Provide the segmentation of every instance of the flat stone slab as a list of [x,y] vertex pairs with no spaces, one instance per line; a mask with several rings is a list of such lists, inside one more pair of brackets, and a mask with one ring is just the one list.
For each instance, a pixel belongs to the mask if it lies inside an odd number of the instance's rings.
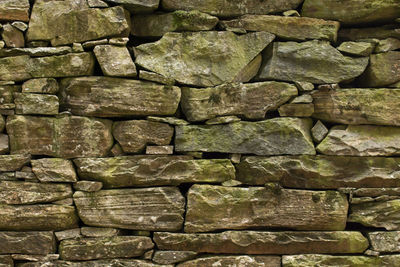
[[240,188],[208,185],[193,185],[188,192],[188,197],[187,211],[185,219],[185,232],[205,232],[226,229],[271,228],[286,228],[300,230],[344,230],[346,224],[348,205],[347,198],[338,192],[334,191],[315,191],[280,189],[272,189],[261,187]]
[[177,188],[173,187],[153,187],[155,188],[133,189],[125,189],[103,190],[96,192],[87,192],[77,191],[74,195],[74,200],[80,218],[86,225],[102,227],[111,227],[136,230],[157,231],[177,231],[181,229],[183,222],[183,214],[185,210],[185,200]]
[[16,232],[0,231],[0,254],[28,254],[45,255],[57,252],[56,251],[56,245],[55,238],[53,232],[49,231],[38,231],[20,232]]
[[396,266],[400,264],[400,255],[389,255],[368,257],[366,256],[338,256],[314,254],[308,255],[298,255],[282,256],[282,266],[285,267],[317,266],[321,265],[326,267],[347,266],[353,266],[374,267],[378,266],[385,267]]
[[106,259],[108,260],[103,260],[81,261],[62,261],[62,260],[43,262],[31,262],[23,263],[19,264],[19,267],[39,267],[43,266],[56,267],[72,267],[70,266],[79,267],[100,267],[109,266],[144,267],[174,267],[174,265],[161,265],[153,263],[149,261],[136,259]]
[[199,258],[182,263],[177,265],[177,267],[199,267],[216,266],[220,265],[221,266],[252,266],[275,267],[281,267],[281,258],[274,256],[214,256],[212,257],[207,257]]

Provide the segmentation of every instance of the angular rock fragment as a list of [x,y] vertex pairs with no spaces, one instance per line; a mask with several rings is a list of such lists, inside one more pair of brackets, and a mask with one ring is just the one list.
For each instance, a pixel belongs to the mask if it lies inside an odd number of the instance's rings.
[[[324,124],[319,120],[318,120],[311,130],[311,134],[314,141],[318,143],[319,143],[325,138],[328,133],[328,130]],[[315,103],[314,105],[314,113],[315,111]]]
[[319,156],[310,156],[302,155],[300,156],[255,157],[246,157],[236,166],[237,172],[237,180],[250,185],[263,185],[269,182],[278,182],[285,187],[293,188],[316,189],[336,189],[342,187],[360,188],[361,187],[396,187],[400,186],[400,158],[371,157],[331,156],[317,155]]
[[113,135],[120,145],[125,153],[135,153],[142,152],[148,144],[162,145],[166,145],[170,144],[172,138],[174,133],[174,128],[165,123],[153,122],[145,120],[131,120],[129,121],[122,121],[114,122],[113,127]]
[[354,56],[369,56],[373,51],[375,47],[376,46],[372,43],[368,42],[342,42],[338,48],[336,49],[345,54],[348,54]]
[[18,48],[23,47],[25,46],[25,42],[23,32],[14,27],[10,24],[5,24],[3,27],[1,35],[7,47],[12,48]]
[[60,258],[64,260],[91,260],[96,259],[119,258],[128,258],[140,256],[146,251],[152,249],[154,245],[150,237],[126,236],[115,236],[113,237],[92,238],[70,239],[61,241],[59,248]]
[[183,263],[177,265],[177,267],[197,267],[216,266],[220,265],[221,266],[254,266],[277,267],[281,267],[281,258],[276,256],[245,256],[218,256],[198,258],[193,260],[187,261]]
[[302,0],[290,0],[284,1],[274,0],[260,3],[258,0],[249,0],[244,2],[238,1],[212,0],[162,0],[161,3],[163,9],[170,10],[197,10],[214,15],[224,17],[230,17],[248,14],[262,14],[277,13],[288,10],[297,8],[301,4]]
[[109,3],[121,5],[125,8],[131,12],[135,14],[140,13],[150,13],[157,9],[159,5],[160,0],[104,0]]
[[110,158],[83,158],[74,160],[80,178],[85,179],[99,181],[103,182],[104,188],[110,188],[140,186],[177,185],[183,183],[199,183],[197,182],[220,183],[235,178],[235,169],[228,159],[194,160],[187,156],[143,156],[126,156]]
[[189,260],[195,258],[198,253],[193,251],[160,251],[156,250],[152,258],[152,261],[161,264],[173,264]]
[[79,267],[96,267],[113,266],[142,267],[175,267],[172,265],[163,265],[155,264],[149,261],[134,259],[107,259],[109,260],[104,260],[82,261],[64,261],[60,260],[56,261],[38,262],[32,262],[22,263],[17,267],[41,267],[45,266],[52,267],[72,267],[70,266]]
[[273,79],[277,80],[310,82],[316,84],[320,84],[337,83],[349,81],[363,73],[368,64],[368,57],[354,58],[344,56],[327,42],[315,40],[301,43],[293,42],[275,42],[268,49],[264,51],[263,58],[263,64],[257,77],[259,80],[269,80]]
[[29,163],[31,158],[30,155],[26,154],[16,154],[12,155],[0,155],[0,170],[1,172],[5,172],[16,171],[20,169],[25,165]]
[[69,78],[61,80],[60,91],[60,98],[61,106],[71,111],[73,114],[87,116],[110,117],[125,116],[172,115],[177,111],[181,93],[179,87],[163,85],[154,83],[135,80],[105,77],[83,77],[81,78]]
[[329,255],[311,254],[309,255],[297,255],[283,256],[282,261],[283,267],[289,267],[312,266],[324,266],[328,267],[345,266],[377,267],[378,266],[383,267],[387,267],[396,266],[400,264],[400,255],[386,255],[377,257],[357,256],[335,256]]
[[29,13],[30,5],[29,0],[4,0],[0,1],[0,20],[3,21],[25,21],[25,22],[29,21]]
[[43,204],[39,205],[0,205],[0,230],[23,231],[50,230],[56,231],[68,229],[77,227],[79,218],[76,214],[75,207],[49,204]]
[[37,94],[27,93],[14,93],[14,102],[16,106],[15,109],[16,114],[27,114],[50,115],[54,115],[58,114],[59,108],[59,104],[58,97],[54,95]]
[[95,157],[107,155],[113,144],[113,139],[111,133],[111,121],[84,117],[72,116],[66,116],[54,118],[52,117],[40,117],[15,115],[7,117],[7,123],[6,127],[10,138],[10,148],[12,154],[21,154],[25,153],[35,155],[44,155],[58,157],[69,158],[91,156]]
[[[0,232],[0,254],[31,254],[44,255],[56,252],[56,244],[54,235],[52,232],[38,231],[31,231],[27,232]],[[0,266],[2,266],[1,261],[0,262]]]
[[58,158],[41,158],[43,159],[32,160],[31,162],[32,166],[32,170],[35,174],[38,179],[42,182],[77,182],[77,176],[74,167],[71,161],[69,160]]
[[[251,33],[238,36],[231,32],[203,31],[205,32],[166,33],[159,41],[141,45],[135,48],[136,52],[136,63],[146,69],[176,80],[183,84],[208,87],[218,85],[228,82],[246,82],[253,78],[242,74],[246,68],[274,38],[274,35],[265,32]],[[257,73],[256,69],[253,75]]]
[[90,193],[78,191],[74,194],[74,200],[80,218],[86,225],[102,227],[113,227],[127,229],[155,231],[177,231],[181,229],[183,222],[183,215],[185,208],[185,200],[177,188],[173,187],[153,187],[155,188],[135,189],[103,190]]
[[344,25],[355,25],[377,23],[390,22],[399,16],[400,10],[400,6],[397,0],[388,0],[384,1],[378,0],[352,0],[344,2],[333,0],[305,0],[302,9],[301,15],[307,17],[312,17],[324,19],[336,20],[340,22]]
[[31,78],[31,74],[29,73],[28,64],[31,60],[29,56],[25,55],[21,56],[9,57],[4,58],[0,58],[0,80],[20,81],[29,79]]
[[400,40],[395,38],[386,38],[388,39],[380,40],[379,41],[376,46],[374,52],[377,53],[382,53],[400,49]]
[[264,119],[266,112],[275,110],[281,105],[286,102],[292,97],[297,95],[297,90],[295,86],[287,83],[279,82],[260,82],[245,84],[240,83],[228,84],[203,89],[184,87],[182,89],[182,98],[181,103],[184,114],[189,121],[198,121],[210,119],[218,116],[235,115],[242,116],[248,119]]
[[291,118],[277,118],[256,122],[247,122],[243,121],[229,124],[219,125],[197,125],[177,126],[175,130],[176,131],[175,140],[175,150],[181,152],[199,151],[204,152],[239,153],[247,154],[252,153],[259,155],[271,155],[290,154],[294,155],[301,154],[315,154],[314,147],[310,136],[311,120],[307,119]]
[[147,37],[162,37],[166,32],[183,31],[203,31],[212,30],[218,22],[218,18],[196,10],[192,11],[186,11],[180,10],[174,12],[163,14],[140,15],[132,16],[132,34],[136,36]]
[[378,232],[372,232],[368,233],[368,237],[371,243],[371,248],[375,251],[386,253],[400,252],[400,232],[398,231],[390,231],[388,232],[380,231]]
[[365,125],[351,125],[347,126],[336,126],[332,127],[327,136],[316,148],[318,152],[327,155],[363,156],[395,156],[400,155],[400,144],[398,141],[400,134],[400,127],[379,126]]
[[46,203],[55,201],[67,198],[72,196],[72,190],[70,185],[62,184],[51,184],[39,183],[6,181],[2,181],[0,184],[0,204],[10,204],[14,205],[19,204],[25,204]]
[[222,253],[231,254],[278,254],[315,253],[333,253],[337,254],[348,253],[361,253],[368,248],[368,240],[359,232],[352,231],[308,232],[294,231],[278,232],[238,231],[227,231],[219,233],[211,233],[195,234],[155,232],[153,239],[159,249],[170,249],[186,251],[195,251],[201,253],[207,253],[218,254]]
[[22,92],[25,93],[31,93],[52,94],[56,94],[58,91],[58,84],[56,79],[52,78],[40,78],[36,79],[32,79],[27,81],[23,83],[22,88]]
[[266,15],[245,15],[236,19],[221,22],[222,27],[227,28],[227,27],[234,28],[243,28],[248,31],[262,31],[269,32],[276,35],[277,37],[288,40],[303,41],[313,39],[327,40],[329,41],[336,42],[339,27],[339,23],[335,21],[327,21],[319,19],[303,17],[290,17]]
[[134,63],[127,48],[122,46],[102,45],[98,45],[93,50],[96,57],[105,76],[128,77],[136,77],[137,75],[136,68]]
[[348,205],[346,197],[335,191],[306,191],[283,189],[274,191],[263,187],[240,188],[206,185],[193,185],[188,193],[188,198],[187,211],[185,219],[185,232],[204,232],[225,229],[241,229],[261,227],[280,228],[287,228],[299,230],[344,230],[346,222]]

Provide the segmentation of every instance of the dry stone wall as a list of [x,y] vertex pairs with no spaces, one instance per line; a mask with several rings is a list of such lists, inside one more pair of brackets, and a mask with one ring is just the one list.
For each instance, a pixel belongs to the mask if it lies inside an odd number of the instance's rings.
[[396,0],[111,0],[0,0],[0,266],[37,267],[158,267],[309,267],[313,266],[400,267],[400,2]]

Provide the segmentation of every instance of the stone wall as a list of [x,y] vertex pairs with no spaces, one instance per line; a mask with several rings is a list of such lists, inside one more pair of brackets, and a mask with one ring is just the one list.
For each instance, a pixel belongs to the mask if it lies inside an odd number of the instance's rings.
[[353,267],[400,266],[400,0],[35,0],[34,0],[0,0],[0,266],[155,267],[159,266],[196,267],[267,267],[346,266]]

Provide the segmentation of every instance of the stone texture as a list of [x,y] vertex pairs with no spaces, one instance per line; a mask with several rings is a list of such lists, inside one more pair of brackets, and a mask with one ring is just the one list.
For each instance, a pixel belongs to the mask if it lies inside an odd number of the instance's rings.
[[120,266],[127,267],[175,267],[172,265],[163,265],[155,264],[149,261],[134,259],[111,259],[107,260],[102,260],[84,261],[78,262],[80,261],[56,261],[38,262],[34,263],[30,262],[21,264],[17,267],[45,267],[43,266],[50,267],[102,267],[106,266],[115,267],[122,267]]
[[136,36],[147,37],[162,37],[166,32],[195,31],[204,31],[211,30],[218,24],[218,18],[196,10],[192,11],[186,11],[180,10],[174,12],[162,14],[140,15],[132,16],[132,34]]
[[312,232],[274,232],[242,231],[225,231],[227,232],[215,233],[194,234],[155,232],[153,239],[159,249],[170,249],[195,251],[201,253],[211,253],[215,254],[219,253],[240,254],[285,254],[308,253],[333,253],[337,254],[348,253],[361,253],[368,248],[368,240],[359,232],[350,231]]
[[60,101],[62,107],[70,110],[73,114],[87,116],[113,117],[122,116],[173,115],[177,111],[181,93],[179,88],[174,86],[161,85],[154,83],[141,81],[116,78],[102,77],[83,77],[81,78],[75,78],[63,79],[61,83]]
[[[319,143],[325,138],[328,133],[328,130],[324,124],[319,120],[315,124],[311,130],[311,134],[314,141],[318,143]],[[314,113],[315,111],[315,103],[314,105]]]
[[164,76],[156,73],[143,70],[140,70],[139,75],[139,79],[153,82],[160,83],[160,84],[173,85],[175,84],[175,81],[176,80],[167,78]]
[[368,237],[370,241],[372,250],[380,252],[387,253],[400,252],[400,232],[398,231],[392,231],[388,232],[380,231],[378,232],[372,232],[368,233]]
[[197,252],[189,251],[155,251],[155,252],[152,258],[152,261],[160,264],[173,264],[189,260],[195,258],[198,253]]
[[1,35],[7,47],[13,48],[17,48],[24,47],[25,43],[23,32],[14,27],[10,24],[5,24],[4,26],[3,24],[3,29]]
[[388,39],[380,40],[379,40],[375,48],[374,52],[377,53],[382,53],[400,49],[400,40],[395,38],[386,38]]
[[32,170],[38,179],[42,182],[77,182],[77,176],[73,165],[71,161],[69,160],[58,158],[42,158],[40,159],[32,160],[31,162],[32,166]]
[[121,235],[121,230],[115,228],[111,228],[91,227],[82,227],[81,230],[82,235],[86,237],[109,237]]
[[200,121],[210,119],[218,116],[235,115],[242,116],[248,119],[263,119],[268,111],[276,110],[279,106],[286,102],[292,97],[297,95],[297,90],[295,86],[287,83],[277,82],[260,82],[245,84],[240,83],[228,84],[224,84],[219,86],[202,89],[185,87],[182,88],[182,96],[181,105],[186,118],[190,121]]
[[389,52],[371,55],[370,59],[370,63],[366,69],[363,75],[359,77],[358,81],[361,86],[370,87],[377,87],[386,86],[400,81],[400,51],[389,51]]
[[[37,47],[16,48],[0,49],[0,57],[11,57],[15,56],[28,55],[34,57],[50,56],[63,55],[67,54],[72,53],[72,51],[71,47],[67,46],[51,47],[42,47]],[[40,44],[43,45],[47,45],[45,44]]]
[[128,229],[154,231],[176,231],[181,229],[183,222],[183,216],[185,204],[185,200],[177,188],[173,187],[156,187],[154,188],[136,189],[102,190],[98,192],[90,193],[79,191],[74,193],[74,201],[77,208],[79,216],[83,223],[90,226],[109,227]]
[[98,45],[93,50],[96,57],[99,63],[103,73],[105,76],[128,77],[136,77],[137,75],[136,68],[134,63],[127,48],[126,47],[109,45]]
[[315,266],[319,266],[334,267],[338,266],[365,267],[387,267],[396,266],[400,264],[400,259],[399,255],[388,255],[376,257],[358,256],[335,256],[329,255],[311,254],[309,255],[297,255],[283,256],[282,261],[283,267],[292,267]]
[[344,56],[327,42],[315,40],[301,43],[293,42],[275,42],[269,48],[264,51],[263,55],[264,61],[257,78],[261,80],[269,80],[273,79],[287,81],[295,81],[310,82],[316,84],[338,83],[352,80],[363,73],[368,64],[368,57],[354,58]]
[[16,154],[14,155],[0,155],[0,171],[3,172],[16,171],[20,169],[25,165],[29,163],[31,158],[30,155],[26,154]]
[[121,5],[132,13],[136,14],[139,13],[149,13],[154,11],[158,8],[160,0],[104,0],[109,3]]
[[369,39],[374,38],[378,39],[395,38],[400,38],[400,30],[399,32],[400,27],[395,24],[388,24],[390,25],[377,26],[373,27],[351,28],[343,28],[339,30],[338,35],[339,40],[354,41]]
[[169,145],[165,145],[163,146],[146,146],[146,151],[144,152],[148,155],[172,155],[174,151],[174,146]]
[[361,125],[351,125],[343,127],[339,126],[334,126],[329,132],[327,136],[316,148],[318,152],[328,155],[366,156],[395,156],[400,155],[400,145],[398,141],[400,134],[400,128],[398,127],[381,126]]
[[0,134],[0,154],[5,154],[9,153],[9,139],[8,135],[4,134]]
[[243,28],[248,31],[262,31],[269,32],[276,35],[277,37],[288,40],[302,41],[314,39],[328,40],[329,41],[336,42],[338,29],[339,29],[339,23],[335,21],[327,21],[318,19],[303,17],[290,17],[266,15],[245,15],[236,19],[221,22],[222,27],[227,28]]
[[67,239],[72,239],[81,237],[81,228],[73,228],[75,229],[70,229],[56,232],[54,233],[58,241],[64,240]]
[[245,122],[243,121],[229,124],[219,125],[197,125],[177,126],[175,130],[175,150],[179,152],[192,151],[212,152],[233,153],[242,153],[246,154],[253,153],[257,155],[304,154],[315,154],[314,148],[310,134],[311,122],[309,119],[287,118],[277,118],[256,122]]
[[78,223],[78,219],[74,207],[69,206],[46,204],[39,205],[0,205],[0,230],[24,231],[47,230],[63,230],[77,227]]
[[274,39],[274,35],[265,32],[251,33],[238,36],[231,32],[225,32],[207,31],[205,32],[167,33],[158,41],[154,43],[143,44],[135,48],[136,52],[136,63],[142,67],[149,70],[163,75],[168,78],[172,78],[183,84],[207,87],[212,86],[219,85],[226,82],[246,82],[253,78],[248,75],[243,76],[243,71],[246,67]]
[[378,187],[380,188],[361,188],[352,190],[352,192],[353,196],[366,197],[377,197],[385,195],[394,196],[400,196],[400,187],[390,188],[384,188]]
[[114,122],[113,127],[113,135],[120,145],[125,153],[138,153],[143,151],[148,144],[161,145],[167,145],[171,142],[174,132],[174,128],[165,123],[153,122],[145,120],[132,120],[128,121],[122,121]]
[[220,183],[235,178],[235,169],[228,159],[194,160],[187,156],[137,156],[125,156],[110,158],[83,158],[74,160],[80,178],[91,180],[102,181],[105,188],[109,188],[141,186],[178,185],[182,183],[194,183],[199,182]]
[[376,46],[372,43],[366,42],[344,42],[340,44],[340,46],[336,49],[345,54],[347,54],[353,56],[369,56],[373,51],[375,47]]
[[256,185],[263,185],[269,182],[279,182],[285,187],[294,188],[317,189],[336,189],[342,187],[350,187],[354,188],[367,187],[395,187],[400,186],[400,159],[396,158],[372,157],[332,156],[326,156],[322,155],[312,156],[303,155],[299,156],[256,157],[246,157],[236,166],[237,170],[237,179],[245,184]]
[[[14,253],[23,254],[31,254],[44,255],[52,253],[55,253],[56,249],[55,238],[52,232],[48,232],[40,231],[36,232],[32,231],[28,232],[5,232],[1,231],[0,234],[0,254],[10,254]],[[1,267],[1,260],[0,265]]]
[[23,83],[22,88],[22,92],[25,93],[31,93],[52,94],[56,94],[58,91],[59,87],[56,79],[52,78],[40,78],[36,79],[32,79],[27,81]]
[[130,29],[129,14],[121,7],[114,7],[102,9],[100,8],[84,8],[74,7],[71,1],[49,1],[51,2],[36,3],[33,8],[29,23],[29,27],[26,36],[28,41],[43,40],[51,41],[52,46],[56,46],[68,44],[85,42],[86,41],[100,39],[105,37],[120,36],[128,36]]
[[140,256],[146,251],[152,249],[154,245],[150,237],[123,236],[116,236],[114,237],[92,238],[70,239],[61,241],[59,249],[60,258],[64,260],[89,260],[96,259],[119,258],[128,258]]
[[400,108],[397,104],[400,99],[400,89],[388,89],[382,88],[378,89],[358,88],[352,88],[348,89],[329,90],[327,91],[320,90],[313,92],[314,113],[312,117],[334,123],[351,124],[372,124],[385,125],[400,126]]
[[244,229],[260,227],[281,228],[286,228],[300,230],[344,230],[346,223],[348,205],[346,197],[335,191],[304,191],[284,189],[278,190],[273,190],[261,187],[240,188],[206,185],[193,185],[188,193],[188,198],[187,211],[185,221],[185,232],[204,232],[225,229]]
[[310,117],[314,112],[314,104],[310,103],[288,103],[290,104],[285,104],[279,107],[278,110],[280,116],[283,117]]
[[164,117],[148,116],[146,119],[149,121],[159,122],[168,123],[168,124],[176,126],[181,125],[187,125],[190,123],[184,120],[185,119],[181,119],[174,117]]
[[10,181],[2,181],[0,184],[0,204],[25,204],[46,203],[55,201],[67,198],[72,196],[72,190],[70,185],[62,184],[52,184],[38,183]]
[[29,0],[2,0],[0,3],[0,20],[4,21],[13,21],[17,20],[26,22],[29,21],[29,11],[30,7]]
[[92,192],[96,192],[101,190],[103,186],[104,185],[100,182],[92,181],[79,181],[75,183],[74,184],[74,190],[79,191]]
[[302,0],[292,0],[284,1],[274,0],[261,3],[256,0],[248,0],[236,2],[235,1],[217,0],[162,0],[161,4],[164,9],[169,10],[197,10],[214,15],[222,17],[231,17],[246,14],[262,14],[277,13],[279,12],[297,8],[301,4]]
[[352,0],[344,2],[333,0],[327,0],[323,1],[319,0],[305,0],[303,5],[301,14],[302,16],[319,18],[339,21],[342,25],[357,25],[377,23],[389,22],[398,17],[400,10],[400,6],[397,0],[388,0],[384,1],[378,0]]
[[29,93],[14,93],[15,113],[18,114],[27,114],[50,115],[54,115],[58,114],[59,104],[58,97],[54,95],[35,94]]
[[3,58],[0,58],[0,80],[20,81],[29,79],[32,77],[31,76],[28,69],[28,63],[31,60],[29,56],[23,55],[25,56],[19,56]]
[[400,220],[399,216],[400,208],[400,199],[397,197],[392,198],[383,196],[384,197],[370,198],[372,197],[353,198],[352,202],[350,206],[348,222],[358,223],[365,226],[370,227],[381,227],[387,230],[400,230]]
[[14,263],[12,258],[11,255],[0,255],[0,266],[3,267],[14,267]]
[[195,267],[220,266],[233,266],[250,267],[254,266],[265,267],[281,267],[281,257],[271,256],[214,256],[212,257],[206,257],[200,258],[182,263],[177,265],[177,267]]

